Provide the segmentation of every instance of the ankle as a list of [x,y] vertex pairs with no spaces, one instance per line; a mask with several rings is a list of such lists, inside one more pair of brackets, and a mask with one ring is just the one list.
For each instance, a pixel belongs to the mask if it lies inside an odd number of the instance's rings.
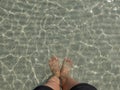
[[61,75],[60,78],[61,84],[62,86],[66,83],[69,76],[67,75]]
[[62,86],[64,86],[67,81],[67,76],[60,76],[61,87]]

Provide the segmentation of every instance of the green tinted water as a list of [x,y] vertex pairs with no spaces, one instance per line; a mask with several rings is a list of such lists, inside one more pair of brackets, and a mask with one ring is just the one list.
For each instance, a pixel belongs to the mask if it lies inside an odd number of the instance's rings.
[[59,57],[61,62],[64,57],[68,57],[72,59],[74,63],[74,66],[71,75],[77,80],[81,82],[87,82],[95,86],[100,90],[120,90],[120,30],[120,0],[0,0],[0,90],[31,90],[38,85],[43,83],[51,74],[48,65],[48,61],[51,55],[55,55]]

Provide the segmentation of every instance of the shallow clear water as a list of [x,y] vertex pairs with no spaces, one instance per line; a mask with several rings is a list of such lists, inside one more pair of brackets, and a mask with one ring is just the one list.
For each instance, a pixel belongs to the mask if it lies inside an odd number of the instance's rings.
[[52,55],[59,56],[61,63],[64,57],[68,57],[72,59],[74,63],[74,66],[70,76],[74,77],[77,80],[81,82],[87,82],[95,86],[100,90],[120,90],[120,1],[118,0],[0,0],[0,90],[31,90],[38,85],[44,83],[51,74],[48,65],[48,61]]

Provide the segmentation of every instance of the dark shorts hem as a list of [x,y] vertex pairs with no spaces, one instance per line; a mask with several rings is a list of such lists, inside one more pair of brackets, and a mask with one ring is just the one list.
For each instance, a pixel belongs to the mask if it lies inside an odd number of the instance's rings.
[[89,84],[85,83],[82,83],[78,84],[71,88],[71,90],[97,90],[95,87]]
[[33,90],[53,90],[53,89],[47,86],[42,85],[37,87]]

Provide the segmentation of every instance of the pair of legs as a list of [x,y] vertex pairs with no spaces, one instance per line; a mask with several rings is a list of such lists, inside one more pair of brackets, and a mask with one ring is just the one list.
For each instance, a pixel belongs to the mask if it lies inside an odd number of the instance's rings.
[[65,58],[62,65],[62,66],[61,70],[59,66],[59,61],[57,57],[55,57],[55,56],[51,58],[49,62],[49,65],[52,73],[53,73],[52,77],[48,80],[46,84],[42,85],[39,86],[34,89],[35,90],[60,90],[61,87],[63,90],[97,90],[95,87],[89,84],[85,83],[80,83],[80,84],[72,78],[70,77],[69,73],[72,67],[72,61],[69,59]]
[[46,86],[50,87],[54,90],[60,90],[60,85],[62,89],[65,90],[69,90],[74,86],[78,84],[78,82],[74,80],[74,79],[70,77],[69,73],[72,67],[72,61],[69,59],[65,58],[62,65],[62,67],[60,70],[59,62],[58,58],[54,56],[54,57],[51,58],[49,62],[49,64],[51,71],[53,74],[53,75],[48,81],[45,85]]

